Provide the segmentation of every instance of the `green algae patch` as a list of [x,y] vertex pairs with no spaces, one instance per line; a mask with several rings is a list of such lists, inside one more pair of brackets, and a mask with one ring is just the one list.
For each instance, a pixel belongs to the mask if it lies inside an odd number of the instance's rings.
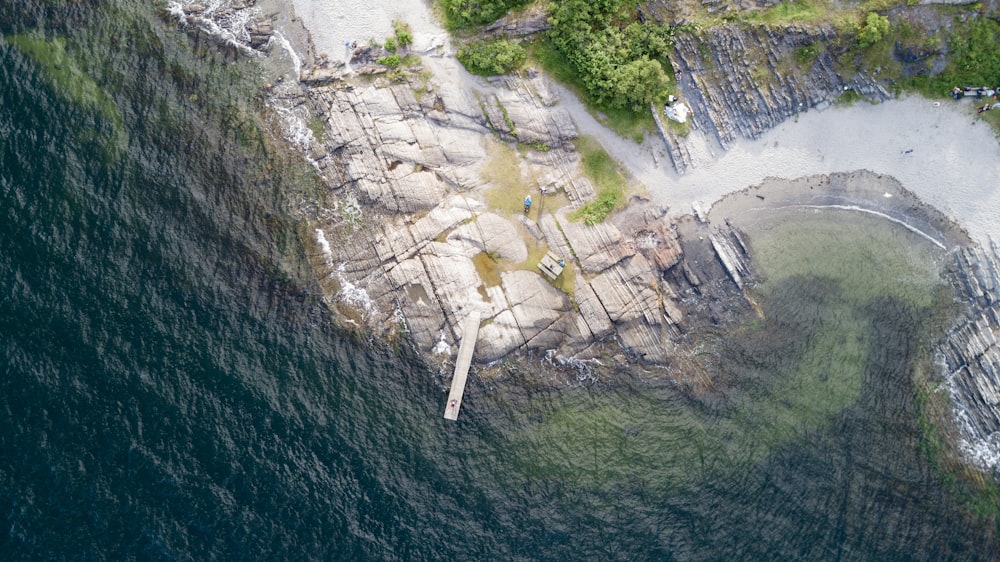
[[763,318],[750,313],[738,327],[699,335],[698,360],[717,387],[705,396],[686,397],[656,387],[642,392],[585,390],[569,398],[564,405],[516,437],[511,450],[521,470],[537,478],[562,480],[612,493],[621,486],[633,486],[659,497],[721,479],[737,479],[764,464],[775,453],[808,443],[834,439],[840,419],[873,411],[871,401],[884,399],[887,387],[894,388],[890,402],[913,400],[908,385],[914,366],[927,359],[929,323],[939,305],[941,251],[914,233],[873,217],[827,212],[778,213],[746,230],[754,259],[764,278],[750,292],[761,304]]
[[472,257],[473,263],[480,278],[487,288],[501,285],[501,268],[495,259],[486,252],[481,252]]
[[83,69],[78,60],[67,47],[66,39],[59,37],[45,39],[31,35],[22,34],[5,39],[39,67],[41,76],[53,93],[84,111],[94,113],[110,127],[110,133],[103,133],[99,129],[80,140],[97,142],[108,159],[116,159],[126,147],[127,139],[121,111],[110,95],[89,75]]

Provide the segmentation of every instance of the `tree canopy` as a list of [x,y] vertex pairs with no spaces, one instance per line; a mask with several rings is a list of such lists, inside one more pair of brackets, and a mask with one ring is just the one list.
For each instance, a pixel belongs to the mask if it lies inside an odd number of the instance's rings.
[[633,3],[626,0],[557,0],[552,6],[549,36],[555,46],[570,63],[580,76],[589,96],[598,104],[613,108],[641,109],[667,88],[667,76],[660,61],[666,61],[671,42],[669,29],[654,24],[637,21]]

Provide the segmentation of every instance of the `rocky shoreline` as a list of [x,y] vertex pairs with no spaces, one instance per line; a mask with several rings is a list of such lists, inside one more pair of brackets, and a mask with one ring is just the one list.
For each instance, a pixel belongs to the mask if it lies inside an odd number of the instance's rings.
[[[454,358],[462,320],[473,310],[483,318],[474,361],[481,365],[517,357],[540,357],[553,364],[594,372],[636,365],[657,366],[680,380],[696,371],[685,335],[695,325],[729,323],[749,308],[742,286],[753,276],[748,247],[737,225],[749,212],[784,205],[851,205],[907,225],[949,249],[970,242],[960,228],[890,178],[866,171],[808,177],[749,188],[691,216],[652,202],[641,185],[632,185],[629,206],[598,225],[588,226],[572,217],[573,211],[595,196],[595,188],[581,168],[575,121],[558,102],[558,89],[538,72],[471,84],[438,76],[440,61],[451,58],[441,43],[424,51],[422,64],[390,75],[358,75],[376,53],[359,47],[345,68],[311,52],[302,56],[301,74],[270,85],[268,97],[288,136],[319,172],[329,191],[295,209],[308,225],[306,243],[328,304],[344,322],[384,340],[410,342],[424,359],[445,368]],[[788,76],[781,91],[756,87],[751,76],[736,76],[726,88],[709,81],[707,65],[722,68],[740,64],[727,46],[761,40],[751,29],[720,29],[718,41],[710,42],[708,58],[691,43],[679,41],[677,49],[685,96],[692,101],[696,134],[689,138],[665,137],[678,173],[692,166],[691,148],[703,142],[724,150],[739,138],[754,138],[801,111],[826,104],[846,86],[875,99],[885,99],[885,91],[863,76],[847,84],[819,62],[810,76]],[[973,290],[979,298],[949,346],[948,365],[957,389],[957,401],[982,411],[974,426],[984,440],[997,433],[995,387],[978,384],[996,370],[973,370],[970,363],[996,367],[977,350],[959,349],[971,329],[984,338],[992,332],[978,329],[993,308],[996,283],[978,283]],[[764,37],[762,59],[772,65],[804,39],[795,35]],[[959,263],[966,279],[978,279],[995,263],[974,250],[965,250]],[[273,38],[263,44],[262,34],[273,28],[260,13],[248,24],[249,49],[273,49]],[[553,280],[537,266],[546,257],[564,262],[566,268]],[[527,194],[536,199],[529,213],[520,212],[518,202]],[[207,17],[189,5],[180,11],[186,18]],[[803,32],[812,41],[824,30]]]
[[1000,343],[997,338],[1000,327],[1000,252],[992,242],[988,247],[969,247],[957,252],[954,259],[953,274],[958,282],[962,313],[939,352],[946,374],[945,382],[954,404],[954,415],[960,430],[960,447],[967,458],[981,468],[990,469],[1000,466]]

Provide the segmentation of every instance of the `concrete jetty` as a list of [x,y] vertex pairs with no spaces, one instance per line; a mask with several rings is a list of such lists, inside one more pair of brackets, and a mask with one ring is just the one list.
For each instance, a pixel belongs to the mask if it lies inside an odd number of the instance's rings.
[[480,322],[480,312],[472,311],[462,324],[461,341],[451,386],[444,415],[444,419],[457,420],[466,384],[468,372],[477,340]]

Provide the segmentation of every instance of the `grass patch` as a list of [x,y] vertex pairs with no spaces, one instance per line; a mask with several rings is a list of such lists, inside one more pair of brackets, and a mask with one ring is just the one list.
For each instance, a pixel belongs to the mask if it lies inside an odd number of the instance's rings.
[[681,137],[687,136],[691,130],[691,122],[689,119],[683,123],[670,119],[664,119],[668,129],[674,134]]
[[[568,60],[545,37],[526,44],[530,61],[544,70],[550,76],[571,90],[584,104],[588,111],[601,123],[622,137],[630,139],[638,144],[644,140],[646,135],[655,132],[655,123],[645,108],[640,112],[627,108],[611,108],[595,104],[586,97],[584,85]],[[670,72],[669,65],[665,69]]]
[[494,185],[484,192],[487,206],[492,209],[508,216],[523,212],[523,203],[531,188],[522,176],[520,162],[516,150],[493,140],[488,140],[487,151],[490,156],[482,171],[482,177]]
[[575,220],[583,220],[584,224],[592,225],[601,222],[615,210],[623,206],[625,202],[626,179],[619,169],[617,163],[594,138],[586,136],[580,136],[577,141],[577,150],[581,155],[584,172],[594,184],[598,193],[596,199],[589,202],[574,212],[571,218]]
[[846,89],[838,97],[836,103],[840,105],[849,106],[865,99],[860,93],[852,89]]
[[[525,261],[518,265],[515,269],[530,271],[542,275],[537,266],[540,261],[550,250],[549,245],[535,239],[525,232],[524,238],[528,251],[528,257]],[[566,265],[560,275],[554,280],[549,282],[555,287],[570,296],[571,300],[574,299],[575,275],[575,270],[574,265],[570,260],[571,256],[559,256],[566,261]],[[549,278],[543,276],[547,280]]]
[[781,2],[768,9],[753,11],[746,15],[747,21],[769,24],[812,22],[822,19],[829,13],[828,9],[817,0],[797,0],[789,2]]

